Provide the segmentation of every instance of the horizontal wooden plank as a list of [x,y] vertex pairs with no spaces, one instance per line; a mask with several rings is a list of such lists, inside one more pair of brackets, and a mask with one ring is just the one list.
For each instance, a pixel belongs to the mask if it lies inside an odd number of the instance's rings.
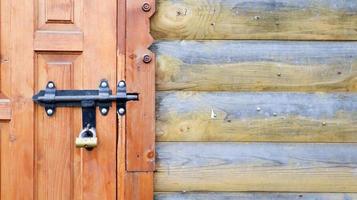
[[186,142],[164,142],[157,144],[157,171],[155,174],[155,191],[159,192],[200,191],[215,191],[219,192],[248,191],[295,192],[357,192],[357,145],[349,143],[345,144],[297,143],[233,143],[225,142],[221,143],[207,142],[200,143]]
[[83,33],[81,32],[77,32],[55,31],[38,31],[35,33],[34,46],[34,50],[37,51],[83,51]]
[[155,193],[155,200],[357,200],[357,193],[255,193],[239,193],[217,192],[166,192]]
[[245,0],[157,0],[157,14],[153,17],[151,25],[153,36],[157,39],[278,39],[301,40],[357,40],[357,1],[312,0],[261,0],[257,1]]
[[156,107],[156,132],[158,141],[263,141],[286,142],[357,142],[357,93],[337,93],[333,94],[321,93],[268,93],[264,92],[260,93],[220,92],[213,93],[199,92],[161,92],[157,94]]
[[357,91],[357,42],[301,42],[291,41],[287,42],[271,41],[159,41],[152,48],[157,55],[157,64],[156,81],[157,89],[162,91],[173,90],[208,91]]
[[5,120],[10,120],[11,118],[11,103],[10,99],[7,98],[7,97],[0,93],[0,121]]

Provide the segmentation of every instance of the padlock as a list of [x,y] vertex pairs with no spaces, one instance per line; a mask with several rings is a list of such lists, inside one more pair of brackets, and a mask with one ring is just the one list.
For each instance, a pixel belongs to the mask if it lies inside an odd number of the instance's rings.
[[75,143],[77,148],[82,148],[91,149],[97,146],[97,141],[96,132],[95,128],[88,126],[82,130],[79,134],[79,135],[76,139]]

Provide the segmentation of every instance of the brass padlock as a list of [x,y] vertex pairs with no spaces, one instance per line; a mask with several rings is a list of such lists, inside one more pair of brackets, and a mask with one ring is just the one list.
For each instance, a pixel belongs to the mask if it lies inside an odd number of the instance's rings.
[[76,139],[75,143],[77,148],[82,148],[91,149],[97,146],[97,141],[96,132],[95,128],[88,126],[82,130],[79,134],[79,135]]

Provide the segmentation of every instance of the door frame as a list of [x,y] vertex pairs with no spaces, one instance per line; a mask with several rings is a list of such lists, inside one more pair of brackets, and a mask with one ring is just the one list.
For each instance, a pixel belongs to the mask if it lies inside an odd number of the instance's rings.
[[[125,79],[128,84],[128,91],[139,92],[139,102],[132,103],[128,102],[128,112],[126,116],[119,119],[117,166],[118,166],[118,197],[122,200],[152,200],[154,195],[153,174],[155,167],[155,55],[148,49],[154,41],[150,34],[150,19],[155,11],[155,0],[118,0],[118,47],[117,74],[118,80]],[[124,159],[126,162],[119,162]]]

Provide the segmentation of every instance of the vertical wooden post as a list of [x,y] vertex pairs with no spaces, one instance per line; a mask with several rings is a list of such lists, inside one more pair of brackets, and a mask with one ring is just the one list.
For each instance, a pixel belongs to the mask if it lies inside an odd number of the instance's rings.
[[[123,0],[119,2],[119,7],[125,3],[125,17],[119,10],[118,15],[118,33],[119,37],[118,50],[118,77],[122,78],[124,74],[127,83],[129,92],[139,92],[139,102],[129,102],[127,106],[128,112],[124,118],[119,119],[118,166],[118,197],[122,200],[149,200],[153,199],[153,172],[155,168],[155,55],[148,49],[152,43],[153,39],[150,34],[150,18],[155,11],[155,0]],[[125,41],[120,42],[121,27],[120,23],[126,23],[126,32]],[[119,163],[125,159],[126,163]],[[123,59],[122,55],[125,55],[125,61]],[[125,51],[122,50],[125,45]],[[125,67],[121,64],[125,63]]]
[[155,158],[154,148],[155,130],[155,58],[152,52],[147,49],[152,45],[153,39],[150,34],[150,17],[153,15],[155,7],[155,0],[127,0],[127,13],[126,24],[127,28],[126,39],[126,78],[129,91],[134,91],[139,93],[139,102],[130,102],[128,105],[127,122],[127,171],[153,171],[155,167],[154,157]]

